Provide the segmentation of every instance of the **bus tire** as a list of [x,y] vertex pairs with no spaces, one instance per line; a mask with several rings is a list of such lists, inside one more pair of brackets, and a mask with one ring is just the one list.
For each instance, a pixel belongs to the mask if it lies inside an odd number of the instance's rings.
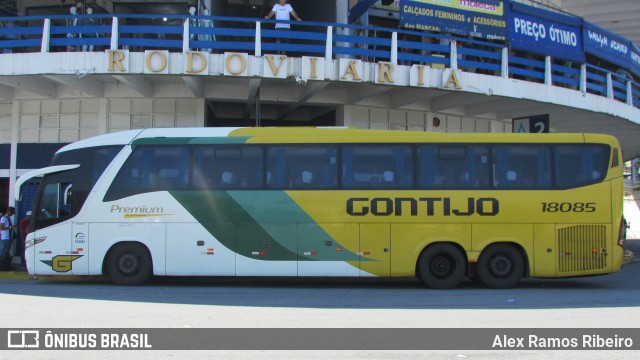
[[418,261],[418,275],[422,282],[429,287],[436,289],[451,289],[456,287],[465,275],[466,267],[466,262],[462,253],[453,245],[441,243],[431,245],[424,250]]
[[111,251],[108,259],[107,266],[108,274],[117,285],[139,285],[144,283],[150,278],[152,271],[152,261],[149,252],[145,246],[135,243],[125,243],[118,246]]
[[490,288],[501,289],[511,288],[515,287],[524,275],[524,260],[520,252],[514,246],[506,244],[496,244],[490,246],[483,251],[480,256],[477,265],[477,276],[484,285]]

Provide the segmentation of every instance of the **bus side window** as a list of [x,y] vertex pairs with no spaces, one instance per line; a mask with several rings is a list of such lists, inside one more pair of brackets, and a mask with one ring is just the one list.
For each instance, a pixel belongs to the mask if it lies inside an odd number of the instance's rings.
[[488,150],[486,146],[482,145],[471,145],[467,146],[451,145],[429,145],[418,147],[418,184],[420,188],[433,189],[457,189],[486,188],[489,182],[488,177]]
[[215,179],[212,166],[215,154],[215,148],[212,146],[201,146],[193,148],[192,183],[193,190],[208,190],[214,187],[213,180]]
[[599,145],[567,145],[557,146],[555,150],[556,182],[557,186],[561,188],[566,188],[579,186],[597,182],[602,180],[606,174],[610,152],[609,146]]
[[551,150],[549,146],[543,145],[500,145],[493,148],[493,173],[494,187],[501,189],[546,189],[551,187],[550,179],[551,177]]
[[267,162],[267,188],[285,189],[316,188],[328,189],[337,187],[337,147],[332,145],[309,146],[289,145],[273,146],[268,149]]
[[189,152],[187,148],[182,146],[138,146],[123,165],[114,179],[105,196],[104,201],[111,201],[138,194],[155,191],[182,190],[186,189],[189,183]]
[[436,175],[437,153],[437,146],[420,146],[418,149],[418,187],[428,189],[435,188],[436,184],[439,180]]
[[400,145],[384,145],[352,145],[343,147],[342,160],[344,169],[342,181],[345,188],[375,189],[382,189],[399,188],[404,189],[413,187],[413,151],[411,147]]

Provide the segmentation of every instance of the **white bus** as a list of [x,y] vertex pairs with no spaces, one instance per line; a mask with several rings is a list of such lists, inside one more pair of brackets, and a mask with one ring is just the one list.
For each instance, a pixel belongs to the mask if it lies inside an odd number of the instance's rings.
[[16,194],[27,179],[44,175],[36,197],[25,253],[30,275],[109,275],[118,284],[141,284],[151,276],[350,276],[417,277],[432,288],[453,288],[465,277],[476,277],[491,288],[514,287],[522,277],[563,277],[605,274],[618,271],[623,263],[622,230],[622,160],[619,143],[611,136],[587,134],[445,134],[318,128],[203,128],[195,129],[145,129],[108,134],[70,144],[57,151],[51,166],[25,174],[17,181]]

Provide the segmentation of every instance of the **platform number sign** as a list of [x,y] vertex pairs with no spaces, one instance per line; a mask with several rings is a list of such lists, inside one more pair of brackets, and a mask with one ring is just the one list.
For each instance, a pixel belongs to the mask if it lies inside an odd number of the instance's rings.
[[520,118],[513,119],[513,133],[549,133],[549,115],[539,115],[535,116]]

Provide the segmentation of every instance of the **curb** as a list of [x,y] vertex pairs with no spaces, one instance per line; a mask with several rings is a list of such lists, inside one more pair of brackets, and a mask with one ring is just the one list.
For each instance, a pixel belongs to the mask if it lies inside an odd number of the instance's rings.
[[46,275],[31,275],[26,272],[22,271],[4,271],[0,273],[0,280],[6,279],[11,280],[25,280],[48,281],[76,281],[84,279],[94,279],[100,277],[92,276],[74,276],[72,275],[68,276]]
[[26,272],[20,271],[2,271],[4,272],[0,272],[0,279],[5,279],[22,280],[26,280],[30,279],[30,275]]

